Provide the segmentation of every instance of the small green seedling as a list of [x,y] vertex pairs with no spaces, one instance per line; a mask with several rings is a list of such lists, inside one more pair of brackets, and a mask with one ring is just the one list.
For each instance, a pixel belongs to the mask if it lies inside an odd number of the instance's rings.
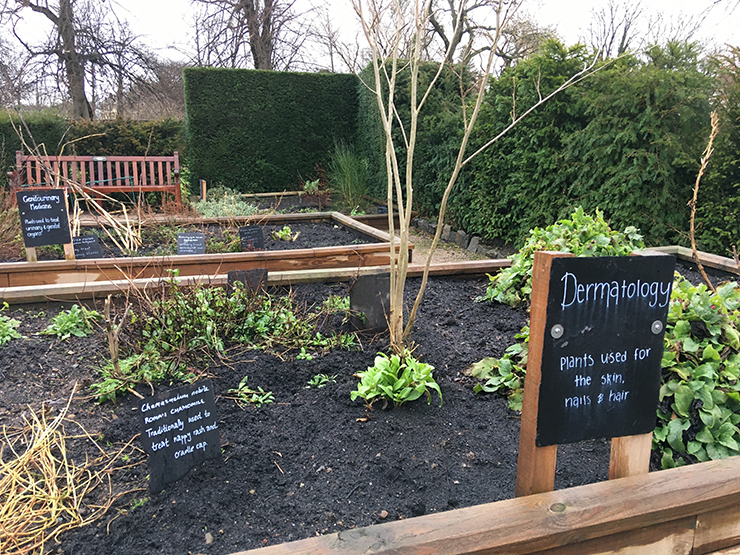
[[273,392],[265,391],[259,386],[256,391],[248,386],[248,376],[245,375],[237,388],[228,390],[228,393],[233,395],[233,398],[239,405],[252,404],[258,407],[274,402],[274,397]]
[[293,242],[297,239],[301,232],[297,232],[293,235],[290,227],[286,225],[279,231],[272,231],[271,234],[272,239],[277,241],[278,240]]
[[57,336],[60,340],[65,340],[72,336],[79,337],[85,337],[93,333],[92,322],[102,318],[98,312],[79,305],[74,305],[71,309],[61,312],[53,318],[49,325],[41,334],[53,335]]
[[[17,329],[20,325],[20,321],[7,317],[9,316],[0,315],[0,345],[5,345],[13,339],[22,338],[21,334],[17,332]],[[7,310],[10,306],[4,302],[1,310]]]
[[333,376],[329,376],[326,374],[322,373],[314,376],[308,381],[306,388],[315,388],[319,389],[324,387],[330,383],[336,383],[337,374]]

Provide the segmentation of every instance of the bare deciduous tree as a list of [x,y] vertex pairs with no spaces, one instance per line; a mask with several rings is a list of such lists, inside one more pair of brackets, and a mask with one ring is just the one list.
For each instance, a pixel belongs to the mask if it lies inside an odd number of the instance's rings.
[[[146,68],[149,57],[145,50],[138,46],[138,39],[128,28],[125,23],[118,20],[108,6],[102,7],[92,0],[17,0],[6,2],[0,15],[12,28],[13,33],[36,65],[35,69],[42,79],[51,76],[61,76],[59,87],[67,91],[72,103],[72,118],[91,119],[95,113],[88,99],[87,86],[97,84],[98,79],[114,75],[113,82],[121,91],[124,79],[136,78],[137,71]],[[37,13],[43,16],[51,26],[45,42],[34,43],[23,37],[18,24],[31,13]]]
[[305,17],[294,10],[295,0],[192,0],[203,6],[204,10],[196,27],[196,51],[193,59],[194,64],[224,67],[246,67],[251,59],[251,65],[256,69],[289,70],[301,64],[300,51],[310,33],[310,26]]
[[[385,157],[387,172],[388,225],[391,236],[395,234],[394,211],[398,211],[399,225],[399,242],[396,260],[395,245],[391,245],[389,329],[392,349],[403,356],[407,353],[407,343],[427,283],[432,255],[441,237],[447,203],[452,190],[463,167],[493,144],[537,108],[559,92],[579,81],[593,71],[593,65],[586,67],[553,91],[546,93],[540,91],[539,99],[531,106],[512,116],[511,122],[500,134],[492,138],[472,154],[467,154],[467,146],[481,108],[503,29],[515,14],[517,5],[504,0],[489,3],[495,16],[487,34],[488,44],[486,62],[474,87],[468,90],[461,85],[463,132],[454,168],[449,176],[440,206],[437,229],[429,251],[420,289],[406,320],[403,302],[408,265],[408,241],[413,201],[413,161],[416,144],[416,133],[419,115],[444,68],[444,64],[440,64],[437,72],[425,89],[419,90],[419,72],[424,46],[424,38],[430,23],[432,0],[411,0],[411,10],[405,9],[400,0],[353,0],[353,4],[362,24],[362,28],[372,52],[373,82],[365,84],[374,94],[379,108],[385,141]],[[401,71],[410,71],[409,87],[410,121],[404,124],[397,115],[395,103],[395,90],[398,77]],[[399,56],[399,48],[410,29],[413,38],[411,55],[407,60]],[[468,0],[456,0],[456,17],[462,17],[468,7]],[[394,129],[395,125],[401,126],[403,145],[394,144]],[[405,151],[404,167],[399,163],[397,149]],[[449,60],[449,50],[444,54],[444,59]]]

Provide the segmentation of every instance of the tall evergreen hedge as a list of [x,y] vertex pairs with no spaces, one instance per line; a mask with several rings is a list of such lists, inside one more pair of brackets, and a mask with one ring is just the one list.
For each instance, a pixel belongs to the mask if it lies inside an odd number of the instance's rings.
[[206,68],[187,68],[184,74],[190,168],[194,183],[203,178],[213,185],[220,184],[245,192],[286,190],[298,188],[302,181],[318,177],[317,168],[324,168],[337,140],[353,144],[357,121],[357,76],[352,74],[314,74]]

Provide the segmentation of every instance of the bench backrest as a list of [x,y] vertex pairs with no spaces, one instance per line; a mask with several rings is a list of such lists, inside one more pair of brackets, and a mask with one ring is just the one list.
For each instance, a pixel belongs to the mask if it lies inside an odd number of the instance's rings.
[[38,186],[63,186],[64,177],[84,186],[94,187],[100,185],[137,189],[150,186],[171,187],[179,184],[179,160],[178,153],[174,152],[173,156],[58,156],[38,157],[24,154],[20,151],[16,151],[16,174],[12,179],[15,186],[25,185]]

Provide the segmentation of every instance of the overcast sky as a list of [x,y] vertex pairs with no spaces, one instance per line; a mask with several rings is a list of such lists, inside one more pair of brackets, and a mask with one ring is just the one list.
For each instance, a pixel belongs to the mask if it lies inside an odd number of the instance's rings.
[[[134,31],[146,37],[148,43],[159,50],[163,57],[179,58],[177,52],[166,48],[174,45],[181,49],[186,48],[194,13],[191,0],[112,0],[120,16],[129,21]],[[740,0],[642,0],[643,11],[652,13],[661,12],[668,18],[680,19],[693,17],[705,19],[699,37],[704,40],[711,40],[718,45],[727,44],[740,45]],[[523,9],[541,24],[554,27],[569,46],[585,36],[593,11],[607,6],[608,0],[524,0]],[[343,28],[352,37],[355,33],[349,29],[356,23],[350,0],[297,0],[299,6],[319,5],[323,1],[328,1],[332,5],[331,13],[337,25]],[[40,24],[44,17],[34,13]]]

